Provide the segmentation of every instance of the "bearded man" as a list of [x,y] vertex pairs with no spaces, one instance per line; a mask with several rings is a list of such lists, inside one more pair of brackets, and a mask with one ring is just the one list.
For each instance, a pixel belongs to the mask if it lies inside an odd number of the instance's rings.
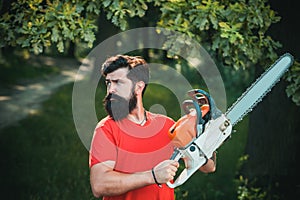
[[[92,191],[95,197],[103,197],[104,200],[135,200],[139,199],[148,200],[174,200],[174,189],[168,187],[166,183],[173,180],[179,166],[179,162],[170,159],[174,149],[167,133],[174,123],[172,119],[166,116],[149,112],[143,106],[143,95],[147,87],[149,80],[149,66],[142,57],[123,55],[117,55],[107,59],[103,64],[101,72],[105,78],[107,89],[107,94],[104,100],[104,106],[108,115],[99,122],[95,130],[91,145],[89,162],[90,170],[90,180]],[[213,172],[215,169],[214,161],[209,159],[207,163],[199,169],[205,172]]]

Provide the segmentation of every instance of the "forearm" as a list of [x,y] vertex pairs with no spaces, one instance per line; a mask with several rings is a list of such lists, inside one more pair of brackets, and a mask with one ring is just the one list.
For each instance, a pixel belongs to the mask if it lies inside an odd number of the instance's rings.
[[154,180],[152,176],[151,171],[139,172],[131,174],[127,174],[118,172],[111,170],[106,171],[104,172],[100,172],[101,174],[100,175],[98,170],[91,170],[91,185],[94,196],[98,197],[101,196],[114,196],[118,195],[123,194],[131,190],[137,189],[154,183]]
[[153,175],[151,170],[142,172],[138,172],[130,174],[122,173],[113,170],[115,162],[113,161],[108,161],[94,165],[91,169],[91,185],[94,196],[98,197],[101,196],[114,196],[118,195],[123,194],[131,190],[137,189],[142,187],[156,183],[154,177],[155,175],[157,183],[165,183],[172,180],[176,174],[177,169],[179,166],[179,162],[172,160],[165,160],[157,164],[153,169]]

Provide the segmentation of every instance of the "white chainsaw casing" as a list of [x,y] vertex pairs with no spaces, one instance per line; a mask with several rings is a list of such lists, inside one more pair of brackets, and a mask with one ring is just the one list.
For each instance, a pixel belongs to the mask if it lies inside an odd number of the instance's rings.
[[202,166],[207,162],[207,159],[212,157],[213,153],[231,134],[232,126],[230,122],[223,113],[221,116],[216,119],[210,121],[206,124],[204,132],[198,137],[193,140],[187,147],[183,148],[176,148],[174,155],[172,159],[179,161],[180,159],[184,160],[185,168],[173,183],[169,182],[167,184],[170,188],[174,188],[186,182],[189,178],[193,174]]
[[199,147],[202,152],[207,158],[211,158],[215,150],[220,147],[223,142],[229,137],[230,137],[232,130],[232,125],[229,120],[228,120],[224,114],[221,115],[221,116],[215,119],[210,120],[205,126],[205,130],[204,131],[199,137],[195,139],[194,143]]

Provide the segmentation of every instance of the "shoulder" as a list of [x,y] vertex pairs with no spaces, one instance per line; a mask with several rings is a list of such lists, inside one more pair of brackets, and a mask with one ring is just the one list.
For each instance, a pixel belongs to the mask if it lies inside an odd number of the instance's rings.
[[104,117],[106,118],[101,119],[98,123],[96,127],[96,129],[100,127],[101,127],[114,123],[114,120],[109,116]]
[[99,121],[96,126],[94,131],[95,135],[96,133],[103,132],[108,133],[113,132],[113,131],[117,126],[116,127],[116,122],[109,116],[108,116],[104,118]]
[[107,116],[99,121],[94,130],[93,136],[92,140],[95,141],[107,141],[108,138],[110,141],[114,141],[115,135],[118,131],[118,127],[116,124],[116,123],[111,117]]

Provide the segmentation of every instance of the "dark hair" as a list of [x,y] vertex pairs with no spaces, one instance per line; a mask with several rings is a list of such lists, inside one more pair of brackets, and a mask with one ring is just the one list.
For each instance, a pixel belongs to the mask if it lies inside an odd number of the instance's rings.
[[123,68],[128,68],[129,72],[127,75],[127,79],[128,78],[135,83],[139,81],[143,81],[145,83],[145,87],[143,91],[143,95],[144,93],[149,81],[149,67],[145,60],[139,56],[118,55],[115,56],[109,57],[103,64],[101,70],[102,75],[106,76],[108,74],[113,72],[118,69]]

